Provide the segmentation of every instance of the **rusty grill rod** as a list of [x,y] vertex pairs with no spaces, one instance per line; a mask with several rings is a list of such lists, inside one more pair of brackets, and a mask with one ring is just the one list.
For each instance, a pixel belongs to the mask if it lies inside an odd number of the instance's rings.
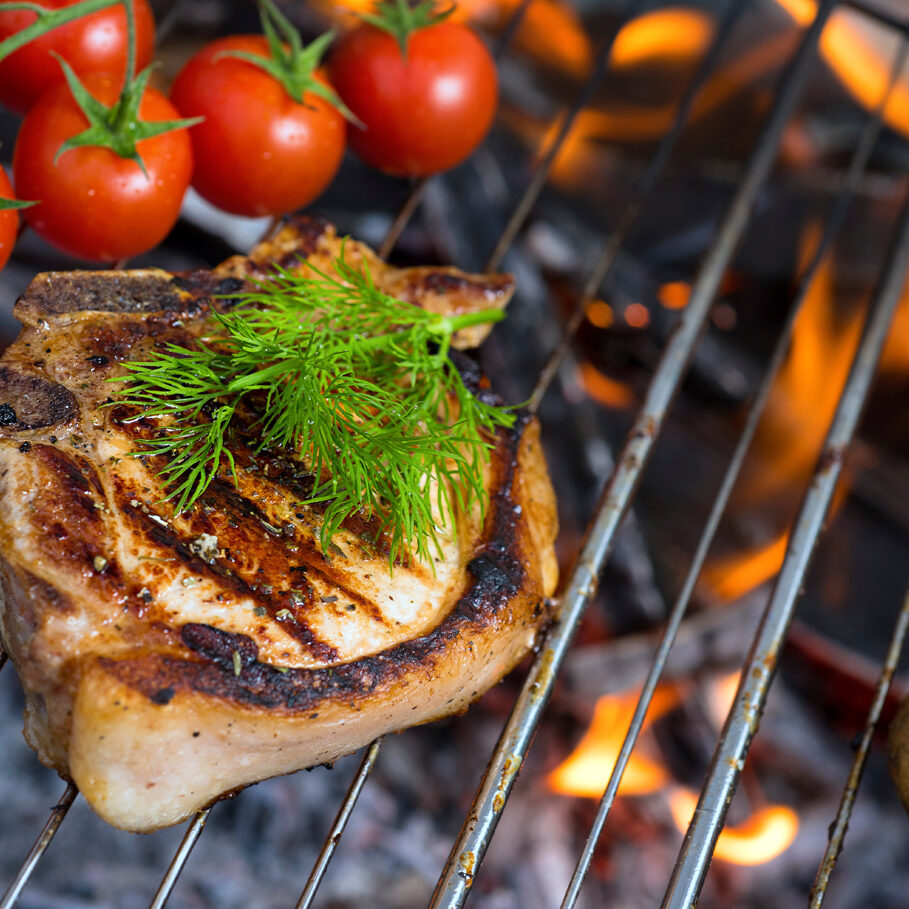
[[773,107],[762,129],[733,198],[723,218],[715,240],[704,259],[687,304],[659,362],[638,415],[597,506],[597,510],[563,594],[558,620],[548,631],[480,783],[466,819],[433,894],[431,909],[463,906],[514,781],[554,687],[555,680],[587,604],[597,586],[599,571],[612,547],[618,529],[629,506],[665,416],[688,365],[725,272],[745,230],[752,208],[775,160],[778,143],[808,77],[820,32],[837,0],[823,0],[779,82]]
[[842,849],[844,839],[870,750],[872,739],[875,731],[900,658],[909,624],[909,593],[907,593],[900,611],[876,687],[872,703],[868,713],[865,726],[843,793],[835,821],[830,827],[828,845],[821,863],[810,897],[809,909],[819,909],[825,897],[830,878]]
[[863,408],[895,309],[899,303],[909,267],[909,199],[907,195],[895,229],[851,371],[820,456],[818,466],[792,530],[782,566],[743,671],[734,703],[729,713],[662,904],[663,909],[687,909],[696,902],[747,753],[758,726],[792,615],[824,523],[847,450]]
[[606,73],[615,41],[625,24],[637,15],[642,5],[642,0],[627,0],[621,8],[618,22],[597,50],[591,74],[569,108],[555,120],[559,125],[557,133],[539,162],[531,180],[516,206],[484,267],[484,272],[492,272],[498,269],[548,180],[557,155],[565,142],[577,117],[590,101],[596,88]]
[[788,352],[793,327],[817,272],[840,230],[882,128],[884,112],[909,53],[909,37],[901,41],[882,99],[868,119],[847,170],[844,174],[829,219],[810,261],[799,279],[787,317],[748,414],[746,423],[726,470],[678,596],[671,609],[627,731],[583,849],[562,904],[562,909],[570,909],[575,905],[607,818],[615,799],[626,767],[641,731],[646,714],[658,685],[726,506],[753,439],[776,378]]
[[[672,127],[662,140],[646,171],[636,185],[623,214],[621,226],[599,261],[587,286],[603,281],[661,172],[680,134],[697,92],[709,74],[719,50],[738,15],[735,9],[737,0],[732,1],[707,56],[695,75],[681,103]],[[634,15],[641,0],[629,0],[618,23],[608,39],[599,49],[594,69],[571,108],[560,114],[552,125],[561,124],[559,132],[546,153],[534,178],[525,190],[485,267],[487,273],[497,268],[529,214],[547,179],[557,154],[568,136],[571,126],[605,73],[612,47],[621,29]],[[381,745],[380,739],[371,744],[348,788],[332,828],[325,840],[296,908],[305,909],[310,906],[339,843],[348,819],[376,762]],[[396,215],[380,247],[379,256],[387,258],[424,196],[428,178],[421,178],[414,183],[403,205]],[[569,327],[546,367],[552,373],[536,387],[541,397],[567,351],[572,337],[581,323],[578,317],[573,328]],[[532,0],[523,0],[495,45],[494,56],[498,59],[507,48]],[[585,303],[593,294],[595,287],[583,294],[578,310],[582,318]],[[532,399],[528,406],[534,413],[539,402]]]
[[73,783],[68,783],[59,801],[52,809],[49,817],[28,855],[20,867],[19,871],[0,902],[0,909],[10,909],[15,903],[28,881],[34,868],[48,847],[63,820],[78,794],[78,790]]

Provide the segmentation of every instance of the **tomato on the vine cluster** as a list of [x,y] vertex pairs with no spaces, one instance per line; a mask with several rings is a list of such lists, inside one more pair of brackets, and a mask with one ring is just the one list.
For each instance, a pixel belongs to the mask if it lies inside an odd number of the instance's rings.
[[[147,177],[135,160],[117,154],[109,148],[92,145],[67,149],[54,161],[63,143],[85,130],[89,122],[66,83],[46,92],[24,118],[14,150],[14,178],[19,198],[41,200],[23,213],[28,223],[50,243],[68,252],[87,259],[112,261],[144,252],[161,242],[176,222],[192,170],[192,153],[186,129],[176,129],[139,141],[136,149],[145,166]],[[154,88],[145,88],[138,111],[141,122],[174,121],[178,115],[169,100]],[[82,80],[86,89],[98,101],[110,106],[118,101],[121,80],[106,74],[89,74]]]
[[286,85],[270,71],[238,55],[251,55],[267,63],[273,50],[263,36],[248,35],[227,37],[207,45],[187,63],[173,84],[170,98],[183,116],[203,116],[204,121],[190,129],[195,163],[193,186],[204,198],[225,211],[248,216],[277,215],[302,207],[321,193],[332,180],[341,163],[346,143],[344,116],[330,101],[330,90],[323,76],[307,62],[299,73],[288,75],[299,80],[299,100],[293,99]]
[[[51,52],[58,54],[69,63],[79,77],[91,72],[109,72],[122,82],[125,75],[128,39],[126,13],[122,5],[117,4],[63,25],[33,40],[0,62],[0,102],[17,112],[25,113],[47,89],[64,82],[63,69]],[[152,60],[155,32],[153,15],[148,0],[132,0],[136,30],[136,61],[138,69],[143,69]],[[28,10],[0,11],[0,41],[16,33],[36,21],[36,13]],[[71,6],[79,0],[37,0],[38,5],[51,10]]]
[[[349,128],[349,145],[365,162],[386,172],[403,176],[423,176],[447,169],[463,161],[483,139],[492,124],[497,104],[497,76],[494,61],[480,38],[466,26],[444,22],[413,30],[403,42],[374,24],[363,24],[340,38],[330,58],[330,78],[341,98],[366,128]],[[402,43],[406,43],[406,57],[402,52]]]

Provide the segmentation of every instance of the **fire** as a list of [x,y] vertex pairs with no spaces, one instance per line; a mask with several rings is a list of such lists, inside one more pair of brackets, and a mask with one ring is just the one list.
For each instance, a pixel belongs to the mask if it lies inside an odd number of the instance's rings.
[[593,399],[607,407],[618,409],[630,407],[634,402],[634,396],[632,391],[627,385],[610,378],[587,362],[583,362],[577,367],[577,381]]
[[[577,116],[554,162],[551,176],[554,182],[566,189],[586,191],[591,175],[598,174],[610,143],[646,142],[657,139],[670,128],[676,115],[676,99],[654,105],[627,104],[619,106],[612,103],[606,109],[583,109]],[[691,64],[703,54],[714,30],[710,21],[702,12],[670,8],[645,14],[627,23],[617,36],[611,62],[616,71],[668,62]],[[797,34],[790,31],[767,39],[729,62],[712,75],[697,97],[690,119],[702,119],[787,60],[797,44]],[[561,123],[550,124],[545,128],[519,111],[505,109],[502,118],[532,146],[548,149],[561,127]],[[542,143],[539,134],[545,130]]]
[[698,57],[703,53],[712,36],[713,27],[711,18],[701,11],[677,7],[669,7],[642,15],[627,23],[619,33],[613,46],[611,62],[617,68],[629,67],[645,62],[678,59],[686,60]]
[[[548,783],[554,791],[564,794],[600,798],[620,752],[625,732],[632,718],[640,691],[631,691],[618,695],[607,695],[598,700],[591,725],[571,755],[548,776]],[[651,758],[634,752],[627,765],[618,792],[623,795],[641,795],[658,791],[669,782],[668,773],[662,764]],[[679,695],[674,687],[662,687],[657,690],[644,721],[642,732],[679,702]]]
[[[572,754],[548,776],[549,787],[560,794],[600,798],[614,766],[639,696],[639,689],[623,693],[604,696],[597,703],[591,725]],[[717,858],[740,865],[757,865],[773,860],[789,847],[797,834],[799,825],[796,813],[784,805],[767,805],[758,809],[742,824],[724,829],[720,835],[715,852]],[[620,796],[639,796],[665,791],[674,823],[682,833],[686,830],[697,803],[697,796],[689,789],[673,784],[665,765],[654,757],[635,751],[630,758],[618,790]],[[659,718],[677,705],[681,697],[678,687],[661,685],[657,690],[644,720],[642,734]],[[727,712],[738,683],[738,674],[733,674],[716,682],[711,689],[712,707],[722,715]]]
[[763,584],[778,574],[784,558],[788,539],[788,530],[769,543],[749,553],[728,558],[715,560],[705,571],[705,581],[717,597],[724,602],[731,602]]
[[[825,60],[851,95],[866,108],[874,108],[883,96],[887,86],[891,64],[897,44],[896,38],[888,36],[885,29],[877,27],[866,19],[846,10],[838,10],[833,14],[823,30],[820,40],[820,50]],[[885,111],[885,119],[889,126],[909,135],[909,85],[902,81],[895,88]],[[800,25],[805,26],[813,20],[817,8],[814,0],[777,0],[778,4]]]
[[[758,809],[743,823],[734,827],[726,826],[719,837],[714,854],[717,859],[740,865],[753,866],[771,861],[788,849],[797,835],[799,823],[796,813],[789,807],[782,805],[769,805]],[[669,794],[669,805],[675,824],[682,833],[687,829],[697,803],[697,796],[689,790],[677,787]]]
[[[740,501],[750,503],[764,501],[778,493],[806,483],[814,467],[848,374],[860,335],[862,314],[858,306],[842,316],[835,305],[833,257],[828,254],[815,276],[794,326],[791,348],[771,393],[765,414],[756,434],[753,449],[760,464],[750,465],[744,480]],[[803,260],[815,247],[820,226],[815,225],[807,233],[802,252]]]

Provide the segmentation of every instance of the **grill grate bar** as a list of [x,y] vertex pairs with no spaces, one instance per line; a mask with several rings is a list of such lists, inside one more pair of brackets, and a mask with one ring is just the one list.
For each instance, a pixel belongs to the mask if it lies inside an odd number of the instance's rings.
[[899,17],[867,0],[844,0],[844,4],[891,28],[909,36],[909,19]]
[[576,903],[604,825],[615,799],[625,770],[642,728],[645,717],[661,677],[719,524],[759,423],[776,377],[788,351],[793,327],[817,272],[841,227],[882,128],[884,112],[909,53],[909,39],[901,42],[883,97],[867,122],[843,179],[829,218],[813,255],[798,282],[787,318],[749,411],[745,426],[724,475],[679,594],[671,610],[620,750],[599,805],[596,816],[562,904],[562,909],[571,909]]
[[570,107],[556,119],[561,122],[558,131],[539,163],[533,176],[509,219],[484,268],[486,272],[496,271],[510,248],[518,232],[523,225],[547,181],[556,157],[566,140],[577,117],[590,101],[597,86],[605,74],[616,38],[626,23],[636,15],[642,4],[642,0],[626,0],[619,15],[619,20],[607,39],[598,48],[591,74]]
[[383,741],[380,737],[369,746],[359,766],[322,848],[295,909],[309,909],[342,836],[347,823],[358,799],[361,791],[376,762]]
[[211,810],[211,808],[206,808],[196,813],[188,826],[180,845],[150,905],[150,909],[163,909],[169,898],[188,857],[202,833]]
[[787,631],[842,468],[845,453],[855,431],[896,306],[898,305],[909,267],[909,197],[898,220],[857,353],[812,480],[791,533],[784,561],[745,665],[733,706],[728,716],[662,904],[663,909],[681,909],[695,904],[753,736],[756,732]]
[[[484,269],[488,272],[497,268],[542,190],[556,156],[567,138],[571,125],[604,74],[612,46],[623,25],[632,17],[641,0],[628,0],[619,22],[609,40],[600,48],[593,71],[570,109],[561,115],[562,126],[534,179],[527,187]],[[371,744],[345,795],[332,829],[327,836],[296,908],[305,909],[310,906],[339,843],[348,819],[377,760],[383,739],[378,739]],[[389,228],[379,249],[380,257],[387,258],[422,201],[429,179],[425,177],[416,181]],[[522,0],[496,44],[493,56],[498,59],[510,44],[532,0]],[[671,130],[671,139],[662,139],[657,155],[665,148],[666,159],[681,130],[681,125]],[[690,109],[687,93],[677,116],[684,119]],[[665,163],[664,159],[657,168],[650,166],[648,172],[653,171],[651,181],[655,182]],[[643,178],[638,184],[637,193],[649,193],[650,189]],[[692,82],[690,94],[702,77],[699,70]],[[716,46],[716,40],[708,55],[712,55]],[[606,278],[604,273],[596,283]],[[559,367],[556,361],[553,372]],[[537,179],[542,171],[542,180]]]
[[0,909],[9,909],[14,905],[22,891],[28,882],[35,867],[49,846],[59,827],[78,794],[78,790],[73,783],[68,783],[59,801],[51,810],[51,814],[16,876],[0,902]]
[[733,0],[727,6],[710,47],[697,68],[681,100],[671,127],[665,134],[634,187],[583,289],[577,304],[564,329],[560,342],[542,369],[528,403],[528,410],[535,413],[558,371],[584,318],[587,307],[611,273],[615,263],[667,163],[684,128],[696,98],[713,71],[726,40],[748,4]]
[[907,593],[897,620],[884,663],[876,687],[872,704],[869,710],[865,726],[842,797],[834,824],[831,825],[828,845],[817,875],[810,899],[810,909],[819,909],[825,897],[830,878],[842,849],[844,839],[870,750],[872,739],[896,670],[909,626],[909,593]]
[[413,216],[424,196],[429,181],[429,177],[421,177],[414,183],[403,205],[396,215],[385,236],[378,252],[380,258],[387,259],[393,250],[401,234]]
[[701,266],[688,303],[664,351],[641,408],[604,491],[563,594],[559,621],[550,628],[489,762],[465,822],[439,880],[430,905],[431,909],[462,906],[496,827],[502,810],[552,691],[554,683],[588,601],[596,589],[599,571],[612,547],[618,529],[627,510],[666,413],[679,386],[725,272],[743,234],[756,198],[771,170],[782,133],[799,98],[810,71],[819,34],[837,0],[823,0],[779,82],[775,101],[714,241]]

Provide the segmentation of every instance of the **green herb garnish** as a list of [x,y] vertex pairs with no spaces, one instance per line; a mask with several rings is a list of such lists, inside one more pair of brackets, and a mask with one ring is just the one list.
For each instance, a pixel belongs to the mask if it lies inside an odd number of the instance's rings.
[[456,316],[434,314],[385,294],[375,286],[367,268],[359,269],[345,262],[343,248],[333,277],[309,265],[303,274],[278,267],[228,313],[212,312],[212,331],[194,350],[173,345],[145,361],[126,363],[129,373],[120,400],[140,409],[143,418],[167,418],[156,437],[142,441],[144,453],[163,456],[168,464],[160,471],[178,513],[190,508],[225,466],[237,482],[236,466],[226,440],[239,417],[255,433],[257,450],[279,447],[292,450],[306,464],[315,485],[305,504],[324,504],[320,541],[324,553],[345,519],[356,513],[379,521],[379,533],[388,534],[391,563],[440,554],[439,525],[455,526],[454,513],[485,505],[483,473],[496,428],[513,425],[513,413],[484,402],[470,393],[448,355],[453,334],[475,324],[499,322],[505,315],[495,308]]

